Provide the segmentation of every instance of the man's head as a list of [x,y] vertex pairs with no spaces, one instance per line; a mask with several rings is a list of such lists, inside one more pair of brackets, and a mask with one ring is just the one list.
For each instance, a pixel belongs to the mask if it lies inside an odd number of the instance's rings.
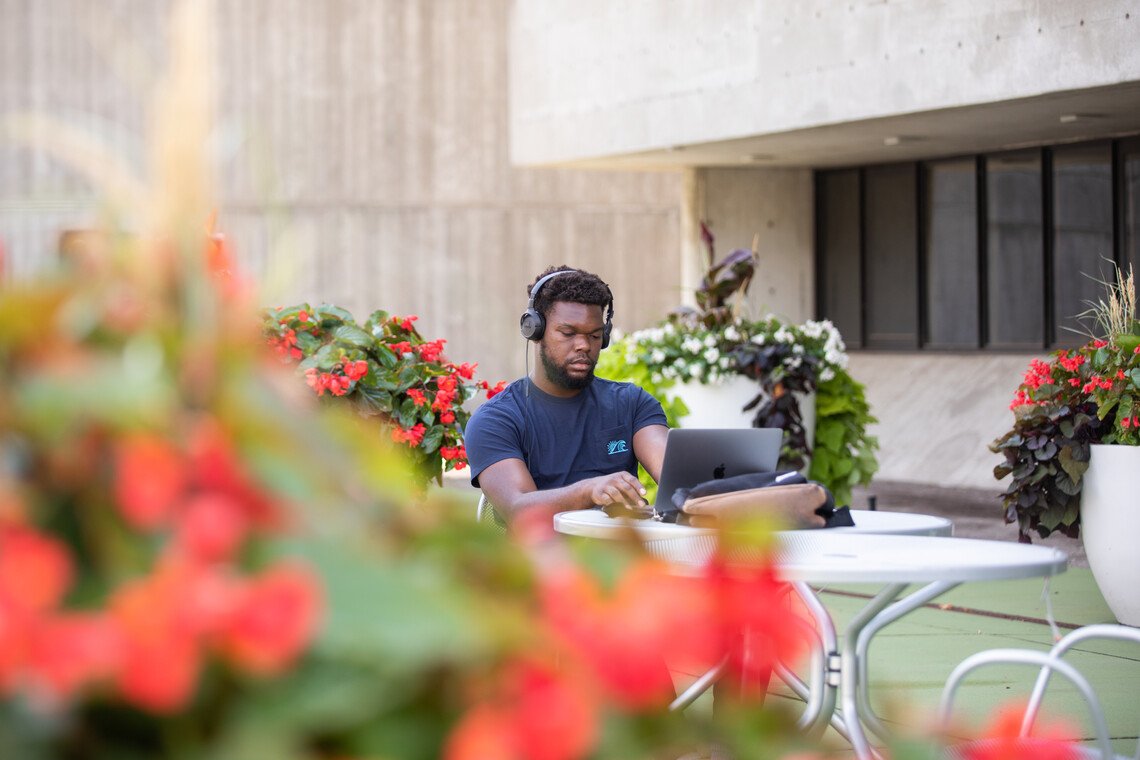
[[550,268],[537,277],[528,290],[530,298],[527,310],[519,322],[523,336],[537,343],[539,356],[545,376],[554,386],[569,391],[581,390],[590,383],[599,352],[608,343],[613,311],[611,291],[607,285],[594,274],[563,266]]

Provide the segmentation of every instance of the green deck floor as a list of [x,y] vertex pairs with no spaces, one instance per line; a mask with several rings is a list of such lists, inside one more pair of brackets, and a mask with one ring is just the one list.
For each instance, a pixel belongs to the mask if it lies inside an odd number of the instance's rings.
[[[947,677],[958,663],[971,654],[993,648],[1027,648],[1046,651],[1053,641],[1041,579],[963,584],[928,606],[916,611],[878,632],[870,651],[871,700],[885,721],[902,727],[923,725],[935,712]],[[1140,646],[1125,642],[1095,641],[1071,651],[1065,658],[1089,679],[1102,701],[1116,752],[1131,755],[1136,751],[1137,733],[1140,726]],[[976,673],[957,693],[955,714],[969,730],[978,731],[990,720],[997,706],[1028,698],[1037,671],[1027,665],[991,666]],[[1088,568],[1072,568],[1048,582],[1054,618],[1063,634],[1077,626],[1114,621]],[[1061,718],[1086,738],[1092,735],[1083,700],[1066,682],[1054,678],[1042,711],[1045,718]],[[820,596],[840,630],[867,600],[853,594],[867,595],[876,589],[864,586],[846,586],[820,589]]]

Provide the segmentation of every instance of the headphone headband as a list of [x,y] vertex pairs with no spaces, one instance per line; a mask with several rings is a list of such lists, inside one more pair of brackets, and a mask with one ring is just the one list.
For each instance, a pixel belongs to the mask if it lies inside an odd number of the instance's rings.
[[[549,280],[562,274],[582,271],[574,269],[564,269],[555,271],[543,276],[531,287],[527,307],[520,319],[520,332],[525,339],[533,341],[542,340],[546,325],[544,316],[534,309],[534,301],[542,286]],[[603,329],[602,349],[608,347],[612,330],[612,323],[614,311],[612,292],[607,284],[603,283],[608,295],[608,300],[605,310],[605,321]]]

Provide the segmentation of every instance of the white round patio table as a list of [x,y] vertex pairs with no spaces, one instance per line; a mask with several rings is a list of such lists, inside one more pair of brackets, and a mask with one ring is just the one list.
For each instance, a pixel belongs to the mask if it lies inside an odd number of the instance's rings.
[[[869,520],[864,520],[862,530],[821,529],[778,532],[776,558],[782,577],[793,584],[819,623],[821,652],[814,659],[810,688],[784,668],[779,673],[808,704],[799,724],[810,731],[822,731],[829,722],[850,741],[859,759],[877,757],[867,738],[867,729],[884,739],[888,733],[869,703],[867,667],[871,639],[880,629],[964,582],[1050,577],[1067,569],[1067,554],[1053,548],[1012,542],[953,538],[943,535],[871,534]],[[688,572],[698,572],[717,549],[715,530],[613,518],[590,510],[579,513],[561,513],[555,516],[555,529],[572,535],[613,539],[636,534],[650,553]],[[809,584],[874,584],[881,587],[846,626],[840,644],[833,622]],[[721,674],[715,668],[677,698],[674,705],[686,706]],[[749,562],[748,549],[727,559],[743,564]],[[905,596],[901,594],[913,584],[923,584]],[[859,511],[853,517],[859,527]]]
[[[614,539],[628,534],[632,530],[642,541],[690,538],[696,536],[711,536],[717,533],[716,528],[699,528],[646,519],[612,518],[598,508],[557,513],[554,517],[554,528],[559,533],[591,538]],[[953,523],[945,518],[932,515],[897,512],[862,510],[850,510],[855,525],[823,529],[828,534],[872,533],[877,534],[949,536],[953,533]]]

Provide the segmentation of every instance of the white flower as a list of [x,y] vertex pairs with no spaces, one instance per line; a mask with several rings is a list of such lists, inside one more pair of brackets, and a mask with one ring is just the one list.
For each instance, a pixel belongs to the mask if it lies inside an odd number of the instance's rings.
[[796,343],[798,344],[793,345],[792,350],[794,354],[801,355],[805,352],[802,344]]
[[734,325],[730,325],[725,329],[724,334],[725,338],[730,341],[735,341],[739,340],[741,336],[739,332]]
[[703,356],[706,361],[710,363],[716,363],[720,357],[720,353],[718,349],[714,347],[711,347],[704,352]]
[[708,334],[705,338],[703,342],[705,347],[709,347],[710,348],[716,346],[717,342],[715,338],[712,334]]
[[751,338],[751,342],[758,345],[764,345],[766,340],[765,335],[761,334],[757,334]]
[[690,377],[694,378],[698,378],[700,374],[701,369],[699,365],[694,364],[689,367],[689,373]]
[[654,364],[660,364],[664,362],[666,358],[666,354],[660,349],[654,349],[650,356],[650,362]]
[[682,343],[682,349],[687,352],[693,354],[699,353],[703,347],[701,341],[693,337],[687,337]]
[[825,367],[820,373],[820,381],[826,382],[834,378],[835,374],[833,370],[829,368]]

